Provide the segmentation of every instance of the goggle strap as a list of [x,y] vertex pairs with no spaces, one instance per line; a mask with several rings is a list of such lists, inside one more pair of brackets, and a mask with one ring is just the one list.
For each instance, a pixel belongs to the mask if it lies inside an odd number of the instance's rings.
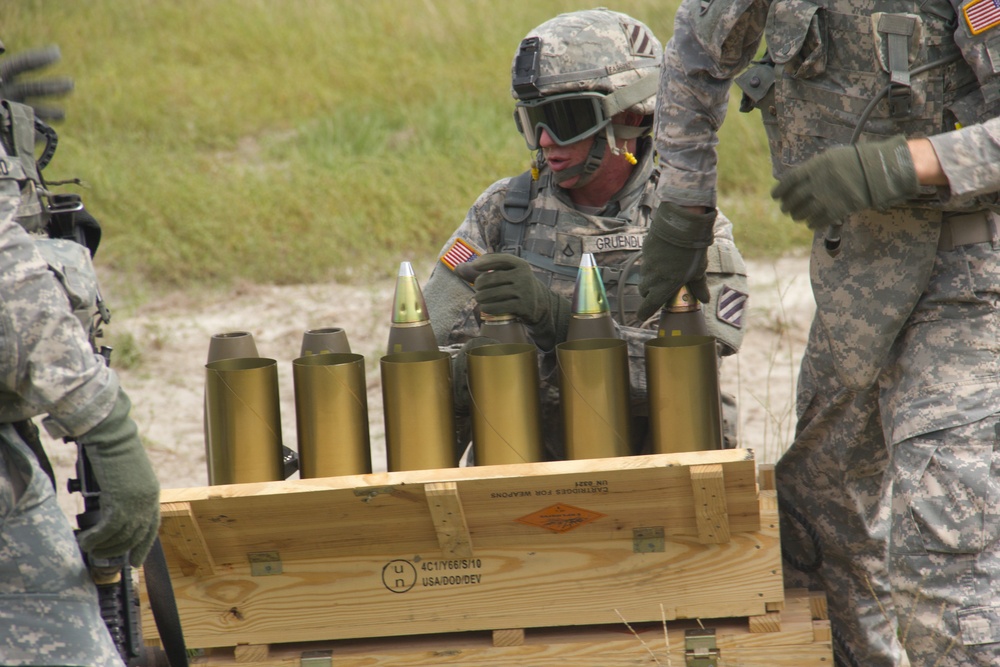
[[656,95],[659,83],[659,77],[653,72],[645,72],[640,74],[640,79],[605,96],[602,100],[602,107],[607,118],[610,118],[619,113],[628,109],[652,96]]

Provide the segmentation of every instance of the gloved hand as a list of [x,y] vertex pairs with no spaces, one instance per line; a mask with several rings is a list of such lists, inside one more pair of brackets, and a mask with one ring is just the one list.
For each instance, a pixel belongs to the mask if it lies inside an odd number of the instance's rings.
[[129,552],[129,561],[135,567],[141,566],[157,535],[159,526],[159,484],[139,437],[137,427],[129,415],[131,404],[126,394],[120,389],[117,400],[111,412],[102,422],[78,438],[83,445],[100,491],[102,515],[97,525],[80,533],[78,539],[83,550],[95,558],[112,558]]
[[469,389],[467,352],[481,346],[493,344],[500,344],[500,341],[487,337],[476,337],[468,340],[452,360],[452,381],[454,408],[457,415],[466,416],[471,413],[471,398]]
[[661,308],[685,285],[700,302],[708,303],[710,295],[705,278],[707,267],[707,248],[712,244],[714,236],[713,226],[717,215],[716,210],[701,214],[691,212],[674,203],[663,201],[657,207],[643,243],[639,290],[644,299],[637,312],[639,319],[645,320]]
[[884,210],[919,194],[919,184],[912,157],[904,136],[900,135],[887,140],[832,148],[814,157],[783,175],[772,191],[772,197],[781,201],[781,210],[789,214],[794,220],[803,221],[813,230],[841,224],[848,215],[866,209]]
[[543,350],[552,350],[557,343],[565,341],[571,315],[571,306],[568,300],[556,294],[535,277],[528,262],[513,255],[502,253],[484,255],[461,265],[464,275],[477,275],[474,280],[475,297],[480,306],[481,312],[492,315],[502,315],[507,314],[517,316],[528,328],[535,343]]
[[17,78],[21,74],[46,67],[58,61],[61,56],[58,46],[52,45],[44,48],[25,51],[0,59],[0,98],[32,106],[37,117],[42,120],[55,121],[64,119],[65,113],[61,108],[37,105],[30,100],[37,98],[45,98],[62,96],[71,92],[74,87],[73,80],[66,78],[35,79],[18,83]]

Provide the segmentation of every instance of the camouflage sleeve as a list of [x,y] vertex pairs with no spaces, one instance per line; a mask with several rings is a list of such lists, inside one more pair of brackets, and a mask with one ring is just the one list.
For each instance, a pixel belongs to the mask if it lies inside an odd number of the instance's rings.
[[737,0],[733,2],[706,2],[702,0],[683,0],[675,16],[674,34],[665,47],[657,103],[656,145],[660,161],[661,174],[657,188],[658,198],[683,205],[716,207],[717,133],[726,116],[731,81],[750,61],[759,46],[769,0]]
[[748,303],[748,288],[746,264],[734,241],[732,233],[732,223],[723,212],[719,210],[714,229],[714,243],[708,250],[708,267],[706,273],[706,280],[711,296],[709,303],[704,305],[706,325],[709,331],[720,343],[720,355],[727,356],[739,351],[744,336]]
[[507,192],[510,179],[504,179],[495,183],[482,194],[471,207],[462,223],[443,246],[430,276],[422,289],[433,329],[439,345],[444,346],[461,343],[479,335],[479,323],[474,310],[476,305],[471,286],[452,272],[443,259],[459,238],[481,253],[496,252],[500,243],[500,227],[502,219],[502,205]]
[[942,168],[948,179],[952,196],[963,198],[997,192],[1000,188],[1000,118],[993,118],[981,124],[969,126],[960,130],[929,137]]
[[0,348],[2,352],[0,389],[5,395],[0,403],[0,420],[13,421],[47,413],[46,428],[55,438],[84,433],[104,419],[113,407],[118,391],[118,378],[92,350],[81,325],[70,309],[68,299],[35,246],[31,236],[13,220],[16,185],[8,180],[0,185]]

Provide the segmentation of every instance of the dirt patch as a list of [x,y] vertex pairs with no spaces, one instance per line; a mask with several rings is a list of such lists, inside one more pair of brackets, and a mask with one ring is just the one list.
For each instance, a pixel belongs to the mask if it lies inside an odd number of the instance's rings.
[[[370,430],[375,468],[384,470],[384,435],[379,358],[384,353],[395,281],[388,280],[366,285],[317,284],[300,286],[241,285],[226,294],[207,293],[194,296],[179,291],[160,295],[132,312],[117,311],[113,324],[115,335],[130,334],[142,358],[135,367],[118,371],[134,405],[134,414],[163,488],[207,485],[203,427],[204,364],[212,334],[243,329],[252,333],[260,356],[277,359],[283,443],[294,449],[296,445],[292,360],[298,356],[304,330],[338,325],[346,330],[353,351],[366,357]],[[789,443],[794,425],[794,389],[798,366],[814,308],[808,281],[807,257],[789,257],[770,262],[749,262],[750,310],[742,352],[726,360],[722,368],[723,388],[737,396],[740,412],[740,436],[743,447],[756,450],[759,461],[774,461]],[[73,476],[74,449],[60,442],[46,444],[61,481]],[[76,513],[78,498],[64,493],[60,503],[68,514]],[[427,269],[417,274],[426,279]]]

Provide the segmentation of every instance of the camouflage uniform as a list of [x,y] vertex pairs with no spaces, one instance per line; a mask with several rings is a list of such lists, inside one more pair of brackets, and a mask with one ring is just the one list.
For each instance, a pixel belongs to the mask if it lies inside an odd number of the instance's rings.
[[0,150],[0,263],[0,330],[2,358],[0,362],[0,564],[0,663],[7,665],[57,665],[102,666],[123,665],[99,612],[97,592],[85,568],[73,531],[57,502],[49,479],[10,423],[46,413],[45,426],[54,437],[84,433],[102,421],[114,406],[119,387],[116,375],[94,354],[62,288],[37,249],[33,238],[14,220],[20,201],[18,182],[24,177],[19,165]]
[[1000,117],[986,120],[982,123],[951,132],[930,137],[941,167],[949,181],[951,194],[956,197],[964,197],[989,194],[1000,188]]
[[[885,212],[864,211],[843,221],[841,254],[833,259],[825,252],[822,229],[813,245],[811,275],[817,310],[800,375],[796,440],[777,466],[786,546],[796,554],[794,523],[809,524],[824,556],[817,572],[829,599],[832,624],[843,661],[866,666],[899,665],[900,650],[891,637],[897,624],[912,665],[997,665],[1000,658],[1000,610],[990,586],[1000,573],[994,454],[1000,387],[997,322],[1000,290],[995,197],[976,199],[971,194],[996,191],[991,187],[924,188],[918,198]],[[991,56],[1000,43],[996,26],[965,13],[979,3],[830,0],[743,0],[735,2],[685,0],[677,14],[674,38],[664,51],[657,135],[662,164],[659,196],[679,204],[715,206],[715,131],[725,118],[729,87],[766,37],[770,57],[739,76],[745,108],[760,108],[769,139],[775,176],[831,146],[898,135],[927,136],[994,118],[1000,106],[1000,85]],[[953,147],[958,164],[969,164],[981,154]],[[887,598],[886,570],[878,564],[886,561],[896,616]],[[966,169],[972,181],[982,175]]]
[[[571,300],[582,252],[593,252],[601,270],[612,312],[623,338],[628,341],[633,392],[633,413],[643,414],[646,388],[643,342],[657,335],[657,322],[638,322],[635,313],[641,300],[638,293],[638,259],[649,221],[655,183],[653,154],[649,138],[643,140],[637,167],[623,189],[598,213],[584,213],[574,207],[565,190],[550,183],[550,172],[545,166],[531,186],[534,196],[527,220],[516,225],[525,226],[522,243],[513,248],[503,239],[505,216],[512,217],[509,192],[515,179],[507,178],[494,183],[480,196],[442,250],[443,256],[458,237],[486,252],[512,252],[531,262],[536,276],[557,293]],[[746,267],[732,239],[732,223],[721,213],[715,226],[715,243],[710,250],[709,285],[713,300],[705,308],[710,332],[720,340],[720,353],[726,356],[739,349],[743,334],[742,310],[726,310],[727,297],[746,298]],[[423,290],[439,345],[458,344],[479,335],[480,323],[471,287],[439,262]],[[543,354],[542,421],[547,427],[545,438],[551,457],[563,458],[554,350]],[[729,396],[725,398],[729,438],[735,439],[735,404]]]

